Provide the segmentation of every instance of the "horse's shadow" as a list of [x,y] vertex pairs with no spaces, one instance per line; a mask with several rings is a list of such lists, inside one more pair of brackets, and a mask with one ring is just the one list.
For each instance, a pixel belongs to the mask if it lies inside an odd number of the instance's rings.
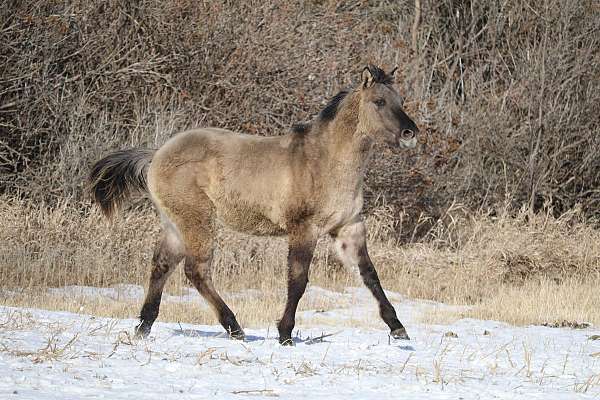
[[[175,336],[195,337],[224,339],[229,339],[229,335],[225,332],[211,331],[206,331],[195,329],[183,329],[173,329],[171,333]],[[330,342],[321,337],[313,338],[310,337],[306,338],[301,338],[296,336],[292,338],[294,345],[301,344],[308,345],[312,345],[320,343],[328,343]],[[277,340],[277,338],[271,337],[270,339],[263,336],[251,335],[246,335],[244,341],[245,342],[252,342],[270,340],[268,339]]]
[[[224,339],[229,339],[229,335],[225,332],[219,331],[206,331],[195,329],[181,329],[173,329],[171,333],[175,336],[196,337]],[[308,337],[304,338],[297,336],[292,337],[292,341],[294,345],[302,344],[305,345],[312,345],[324,343],[331,343],[331,341],[324,340],[337,333],[323,335],[315,337]],[[245,342],[252,342],[270,340],[277,340],[277,338],[272,337],[270,338],[262,336],[252,335],[246,335],[244,341]],[[396,347],[405,351],[416,351],[412,345],[402,345]]]
[[[171,333],[175,336],[195,337],[212,338],[221,338],[228,339],[229,335],[225,332],[210,331],[206,331],[194,329],[174,329]],[[267,339],[264,336],[246,335],[244,341],[245,342],[263,341]]]

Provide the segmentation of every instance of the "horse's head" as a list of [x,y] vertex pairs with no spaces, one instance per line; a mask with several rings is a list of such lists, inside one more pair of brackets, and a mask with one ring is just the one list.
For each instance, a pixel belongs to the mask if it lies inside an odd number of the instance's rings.
[[388,74],[378,67],[370,64],[362,71],[362,81],[360,89],[359,122],[359,129],[365,134],[377,142],[389,144],[396,147],[415,148],[417,141],[416,136],[420,131],[414,122],[403,110],[403,99],[393,87],[393,76],[395,69]]

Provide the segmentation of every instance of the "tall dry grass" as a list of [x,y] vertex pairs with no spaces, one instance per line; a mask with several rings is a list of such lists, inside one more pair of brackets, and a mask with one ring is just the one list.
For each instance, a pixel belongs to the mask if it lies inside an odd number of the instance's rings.
[[[552,323],[558,320],[583,321],[600,324],[600,297],[595,294],[600,280],[600,233],[581,220],[581,214],[574,211],[556,218],[549,213],[536,215],[526,211],[512,212],[508,209],[499,209],[494,215],[484,214],[469,215],[459,206],[448,210],[444,219],[436,222],[423,240],[402,245],[397,241],[395,221],[383,210],[368,217],[370,252],[385,288],[411,297],[474,307],[460,315],[435,315],[422,317],[439,321],[464,316],[491,318],[519,324]],[[4,197],[0,203],[0,273],[3,278],[1,288],[13,290],[0,292],[0,300],[4,304],[57,308],[123,317],[136,315],[140,305],[126,301],[115,301],[105,305],[89,299],[85,300],[50,295],[47,288],[74,285],[102,287],[125,283],[145,285],[149,276],[153,243],[157,236],[158,221],[153,212],[140,206],[126,212],[111,223],[95,211],[84,213],[67,201],[50,208]],[[225,231],[220,236],[214,264],[214,281],[247,326],[275,321],[281,312],[285,293],[286,249],[285,239],[256,238]],[[337,263],[327,240],[321,240],[311,270],[311,284],[334,290],[361,284],[355,271],[348,271]],[[160,318],[198,322],[215,322],[211,310],[193,305],[165,303]],[[189,287],[180,268],[167,285],[166,293],[181,294]],[[342,306],[325,297],[300,304],[303,308],[328,309]],[[248,289],[256,289],[257,296],[234,296]]]

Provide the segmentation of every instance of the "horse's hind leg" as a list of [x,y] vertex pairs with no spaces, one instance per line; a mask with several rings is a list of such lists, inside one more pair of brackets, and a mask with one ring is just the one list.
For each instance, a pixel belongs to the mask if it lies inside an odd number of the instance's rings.
[[331,235],[335,238],[335,247],[343,263],[349,267],[354,267],[358,266],[361,277],[365,285],[370,291],[377,301],[379,305],[380,316],[389,327],[391,331],[391,336],[400,339],[409,339],[405,329],[398,319],[395,310],[387,298],[382,287],[377,273],[368,253],[366,243],[366,229],[362,221],[357,221],[343,227],[335,234]]
[[217,316],[220,323],[233,339],[244,339],[244,332],[238,323],[234,314],[216,291],[213,284],[211,276],[212,248],[201,253],[186,256],[185,261],[185,273],[188,278],[211,306]]
[[[182,237],[185,247],[185,258],[184,269],[186,276],[212,308],[221,324],[231,337],[237,339],[244,339],[244,333],[237,321],[234,314],[217,292],[212,282],[211,269],[214,241],[214,217],[210,200],[203,194],[197,194],[193,208],[183,204],[171,204],[171,217]],[[178,215],[177,211],[184,213],[185,218]]]
[[145,337],[150,333],[151,328],[159,313],[159,309],[163,290],[167,280],[183,257],[181,245],[175,234],[166,229],[164,235],[159,241],[156,246],[152,260],[153,268],[151,273],[149,285],[147,293],[140,315],[140,322],[136,329],[136,336],[141,337]]

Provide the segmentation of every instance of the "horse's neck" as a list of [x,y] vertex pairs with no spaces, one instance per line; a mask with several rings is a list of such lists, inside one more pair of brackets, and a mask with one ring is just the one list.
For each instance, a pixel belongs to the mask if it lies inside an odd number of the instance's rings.
[[325,153],[327,156],[325,162],[330,171],[330,175],[333,180],[342,184],[359,187],[362,183],[368,162],[371,155],[371,144],[370,139],[363,135],[359,135],[357,131],[358,121],[359,99],[357,93],[351,93],[348,98],[344,101],[334,120],[330,122],[323,128],[322,137],[322,142],[326,149]]

